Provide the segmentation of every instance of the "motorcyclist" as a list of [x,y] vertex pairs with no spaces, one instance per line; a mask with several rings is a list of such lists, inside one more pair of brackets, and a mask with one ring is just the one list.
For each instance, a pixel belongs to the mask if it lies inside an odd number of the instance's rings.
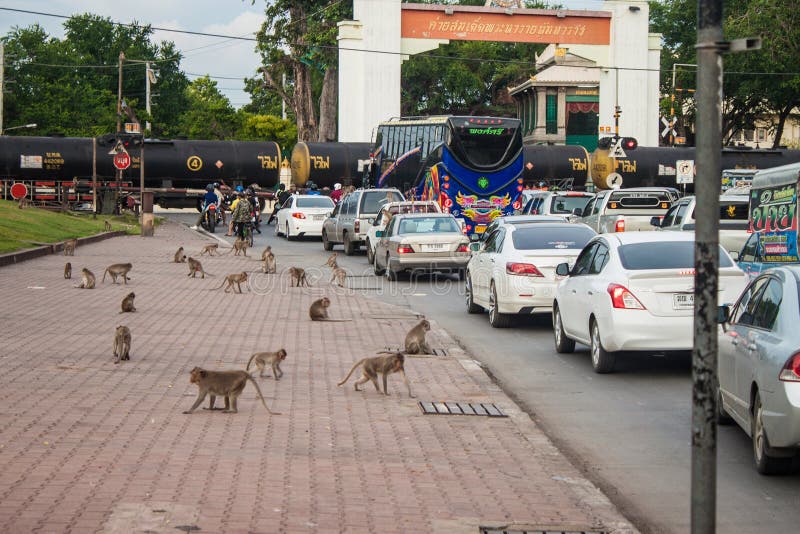
[[259,227],[261,221],[260,204],[259,200],[254,188],[251,185],[246,191],[248,200],[251,204],[254,227],[255,231],[259,234],[261,234],[261,231]]
[[278,187],[278,191],[272,213],[269,218],[267,224],[269,225],[277,216],[278,211],[281,207],[291,195],[286,189],[285,184],[281,183]]
[[196,228],[201,225],[206,212],[211,205],[216,205],[214,206],[219,207],[219,200],[217,196],[214,191],[214,185],[210,183],[206,186],[206,192],[204,195],[202,202],[202,207],[200,215],[194,227]]
[[223,226],[226,222],[226,216],[225,207],[226,201],[225,196],[221,190],[219,182],[215,182],[213,185],[214,189],[214,192],[217,197],[218,213],[220,215]]
[[313,181],[309,181],[307,184],[307,189],[305,193],[305,194],[310,195],[321,195],[320,191],[318,190],[318,186]]
[[250,222],[252,215],[252,207],[250,204],[244,191],[237,191],[238,199],[232,213],[232,222],[235,226],[236,234],[240,239],[244,239],[245,235],[245,226]]

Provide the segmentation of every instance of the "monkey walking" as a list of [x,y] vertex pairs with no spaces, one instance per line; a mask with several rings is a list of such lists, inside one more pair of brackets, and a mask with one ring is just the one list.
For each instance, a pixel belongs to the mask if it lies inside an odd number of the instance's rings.
[[208,244],[204,246],[200,253],[201,256],[207,252],[209,256],[213,256],[216,252],[217,255],[219,255],[218,248],[218,243],[214,243],[212,244]]
[[394,373],[400,373],[407,388],[409,397],[414,398],[410,385],[404,370],[404,357],[403,353],[396,352],[386,356],[370,357],[361,359],[353,365],[345,378],[340,381],[337,385],[342,386],[350,377],[357,367],[362,366],[362,376],[354,383],[354,389],[360,392],[359,385],[371,380],[379,394],[381,391],[377,378],[378,374],[382,375],[383,389],[383,394],[388,396],[387,381],[388,375]]
[[245,387],[248,380],[252,382],[266,410],[272,415],[280,415],[280,412],[272,412],[267,405],[259,386],[247,371],[238,370],[234,371],[211,371],[196,367],[191,371],[190,382],[198,385],[198,396],[195,402],[189,410],[182,412],[190,415],[203,401],[208,393],[212,396],[210,402],[210,409],[213,409],[213,404],[216,396],[226,397],[224,413],[238,413],[237,400]]
[[201,273],[201,278],[205,279],[204,278],[206,273],[204,271],[201,262],[189,256],[188,261],[189,272],[188,276],[195,278],[196,273],[199,272]]
[[96,284],[96,279],[94,274],[89,270],[84,267],[81,271],[81,284],[75,287],[77,288],[94,289]]
[[123,360],[130,360],[129,354],[131,342],[131,334],[130,329],[126,326],[119,326],[116,328],[113,345],[113,351],[115,358],[114,364],[116,364]]
[[75,238],[65,240],[64,245],[64,256],[74,256],[76,245],[77,247],[77,239]]
[[64,278],[67,279],[71,279],[72,267],[70,262],[66,262],[64,268]]
[[242,293],[241,284],[244,283],[246,288],[247,286],[248,276],[247,272],[240,272],[242,273],[231,274],[227,275],[223,281],[221,285],[212,290],[216,290],[221,288],[227,284],[224,291],[226,293],[231,290],[235,293],[236,291],[233,287],[234,282],[237,287],[240,294]]
[[299,267],[292,267],[288,269],[291,278],[290,283],[290,287],[301,287],[304,285],[310,287],[305,270]]
[[267,246],[263,252],[261,258],[263,263],[262,268],[263,273],[271,274],[275,274],[277,266],[276,262],[276,258],[274,254],[271,249],[271,246]]
[[134,306],[134,302],[135,294],[133,291],[123,298],[121,305],[121,313],[131,312],[135,312],[136,308]]
[[102,281],[104,284],[106,274],[110,275],[113,281],[112,283],[117,283],[117,277],[122,275],[123,282],[126,286],[128,280],[130,280],[126,274],[132,269],[132,263],[120,263],[118,264],[113,264],[105,269]]
[[173,260],[174,263],[180,263],[185,262],[187,257],[185,253],[184,254],[184,249],[181,245],[174,255]]
[[344,269],[337,266],[332,271],[331,278],[329,282],[331,285],[335,280],[339,287],[345,287],[345,281],[347,276],[347,272]]
[[235,251],[234,255],[239,256],[241,252],[247,258],[247,254],[248,242],[238,237],[237,237],[232,246],[232,248],[225,254],[229,254],[231,251]]
[[112,231],[112,227],[111,223],[107,220],[105,221],[104,222],[104,227],[106,232],[108,232]]
[[352,320],[350,319],[330,319],[328,313],[328,309],[331,303],[330,299],[327,296],[314,301],[310,307],[309,314],[312,321],[341,322],[347,322]]
[[248,362],[245,370],[249,372],[250,365],[255,359],[255,364],[259,371],[259,377],[263,377],[264,370],[267,364],[271,365],[273,376],[278,381],[283,375],[280,365],[281,361],[285,360],[287,356],[286,350],[282,348],[275,352],[262,352],[253,354]]

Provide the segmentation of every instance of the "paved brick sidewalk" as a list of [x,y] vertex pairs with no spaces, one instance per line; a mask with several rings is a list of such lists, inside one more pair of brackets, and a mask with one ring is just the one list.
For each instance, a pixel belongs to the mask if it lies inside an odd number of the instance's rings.
[[[77,248],[75,257],[51,256],[0,269],[0,388],[4,409],[0,415],[0,532],[256,532],[404,532],[478,533],[478,526],[619,532],[635,532],[609,501],[576,470],[443,330],[435,326],[428,338],[434,348],[446,349],[448,356],[409,359],[406,368],[418,401],[495,402],[509,418],[424,415],[396,376],[389,377],[390,398],[377,395],[373,388],[357,394],[351,384],[335,386],[356,360],[402,342],[405,333],[418,319],[407,311],[355,295],[334,291],[323,281],[309,289],[289,288],[287,276],[254,274],[255,290],[239,296],[212,290],[226,273],[259,269],[259,262],[230,255],[202,259],[205,269],[217,277],[190,279],[186,264],[170,263],[179,244],[195,256],[207,239],[177,224],[158,227],[155,238],[123,237]],[[240,399],[238,414],[202,411],[183,416],[197,394],[188,380],[191,368],[243,369],[252,352],[282,348],[288,351],[283,380],[258,379],[269,405],[283,415],[268,416],[249,384]],[[324,293],[332,298],[331,316],[355,319],[354,323],[311,323],[307,314],[309,304]],[[114,365],[111,348],[114,328],[123,323],[132,330],[131,361]],[[99,283],[106,265],[126,260],[134,264],[128,287]],[[77,279],[63,280],[62,267],[68,258],[76,274],[85,265],[99,277],[97,290],[76,290]],[[120,301],[130,291],[135,291],[137,313],[119,315]],[[279,257],[279,272],[289,266]]]

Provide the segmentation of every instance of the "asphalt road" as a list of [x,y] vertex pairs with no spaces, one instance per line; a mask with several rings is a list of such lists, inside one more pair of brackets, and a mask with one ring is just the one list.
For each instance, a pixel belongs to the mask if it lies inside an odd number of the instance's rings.
[[[690,467],[691,373],[689,357],[630,356],[618,358],[616,373],[601,376],[592,371],[587,348],[580,345],[574,354],[559,355],[554,350],[551,320],[547,315],[522,318],[511,329],[492,329],[486,315],[467,315],[463,299],[463,284],[448,275],[421,276],[391,284],[374,276],[363,252],[348,258],[339,246],[339,264],[351,274],[347,284],[368,296],[413,309],[437,321],[492,374],[499,385],[542,426],[559,448],[645,533],[690,533]],[[737,425],[719,428],[717,520],[718,532],[732,533],[797,532],[796,512],[800,506],[800,474],[778,477],[759,476],[752,464],[751,441]],[[328,255],[317,238],[290,242],[274,236],[274,225],[255,237],[257,255],[269,243],[278,258],[279,270],[286,267],[292,256],[318,257],[321,266]],[[177,214],[169,212],[171,218],[193,225],[198,212]],[[317,284],[328,283],[328,268],[319,270]]]

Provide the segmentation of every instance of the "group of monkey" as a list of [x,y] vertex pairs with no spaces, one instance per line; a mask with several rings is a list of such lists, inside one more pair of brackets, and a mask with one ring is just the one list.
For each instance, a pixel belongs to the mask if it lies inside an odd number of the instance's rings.
[[[189,414],[198,408],[206,396],[210,396],[208,410],[222,410],[227,413],[238,413],[237,400],[248,381],[252,382],[264,406],[271,415],[280,415],[268,407],[259,387],[249,372],[251,364],[255,363],[261,378],[267,365],[271,366],[273,376],[277,381],[284,375],[279,364],[286,359],[287,353],[283,348],[275,352],[261,352],[253,354],[248,362],[245,370],[212,371],[196,367],[190,372],[190,383],[198,385],[198,396],[191,408],[183,413]],[[414,397],[404,370],[405,354],[433,354],[425,338],[431,324],[425,318],[408,332],[405,339],[405,352],[379,352],[382,356],[364,358],[355,363],[347,374],[337,385],[341,387],[360,366],[362,375],[353,385],[357,392],[361,384],[371,381],[379,393],[388,395],[387,378],[389,374],[400,373],[410,397]],[[131,331],[127,326],[121,325],[116,327],[113,344],[114,364],[130,359]],[[351,319],[330,319],[328,311],[332,301],[327,297],[322,297],[311,304],[309,314],[311,321],[345,322]],[[180,247],[173,256],[173,263],[189,262],[189,276],[194,277],[198,271],[203,279],[206,275],[200,262],[184,253],[184,248]],[[106,275],[110,275],[114,284],[120,275],[125,285],[129,279],[127,275],[132,267],[131,263],[112,264],[104,270],[103,283]],[[343,287],[347,272],[338,266],[335,251],[324,264],[332,269],[331,284],[334,280]],[[235,283],[241,294],[241,283],[247,284],[248,272],[227,275],[218,289],[227,284],[225,292],[232,290]],[[276,274],[276,257],[268,245],[262,254],[262,272]],[[305,270],[299,267],[292,267],[288,269],[291,278],[291,287],[309,286]],[[82,268],[82,283],[75,287],[89,289],[95,288],[96,278],[90,270]],[[131,292],[122,300],[122,312],[136,312],[134,305],[135,294]],[[70,239],[64,243],[64,255],[73,257],[78,239]],[[204,246],[199,255],[219,253],[217,243]],[[238,239],[232,250],[246,254],[246,243]],[[214,408],[216,396],[224,397],[224,408]],[[64,278],[71,279],[71,264],[67,261],[64,271]],[[377,379],[380,374],[384,386],[382,392]]]

